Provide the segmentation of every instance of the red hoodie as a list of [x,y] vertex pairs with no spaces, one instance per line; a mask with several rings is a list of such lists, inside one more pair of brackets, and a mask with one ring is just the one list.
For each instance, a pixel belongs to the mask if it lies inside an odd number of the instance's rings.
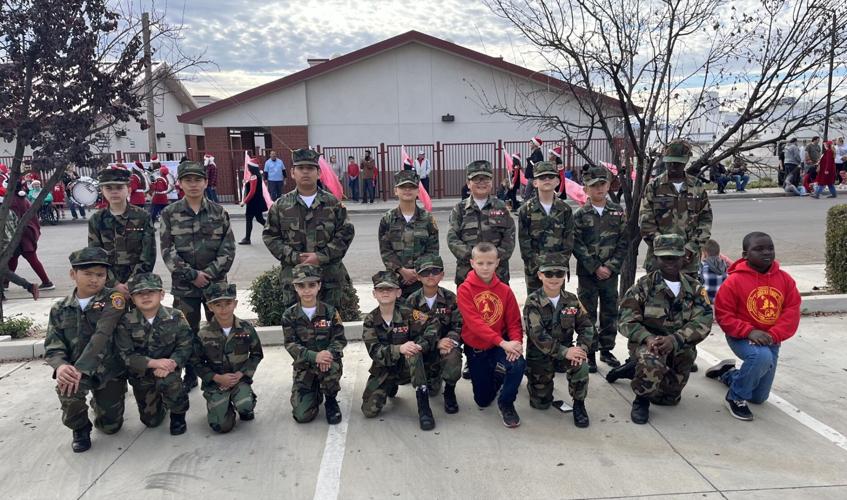
[[760,273],[751,268],[746,259],[738,259],[728,270],[729,276],[719,289],[715,299],[715,318],[727,336],[745,339],[753,329],[761,330],[770,334],[775,343],[779,344],[794,335],[799,325],[801,298],[793,278],[787,273],[781,270],[777,261],[773,262],[768,272]]
[[521,313],[514,295],[510,287],[494,276],[490,284],[483,282],[472,270],[458,289],[458,306],[463,318],[463,324],[461,335],[464,342],[473,348],[486,350],[498,346],[508,336],[508,340],[522,342],[523,336],[521,321]]

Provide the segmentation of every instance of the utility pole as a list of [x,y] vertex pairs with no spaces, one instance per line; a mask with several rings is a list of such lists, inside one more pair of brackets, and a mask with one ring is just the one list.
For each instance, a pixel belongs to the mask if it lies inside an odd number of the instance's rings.
[[828,87],[826,99],[826,113],[823,138],[824,143],[828,140],[829,124],[831,113],[831,105],[832,83],[834,64],[834,59],[836,39],[836,14],[833,10],[832,15],[832,22],[831,45],[829,57],[829,64]]
[[146,12],[142,14],[142,28],[144,55],[145,82],[144,86],[145,90],[146,111],[148,127],[148,142],[149,152],[151,156],[157,154],[157,138],[156,133],[152,78],[152,67],[150,39],[150,28],[149,13]]

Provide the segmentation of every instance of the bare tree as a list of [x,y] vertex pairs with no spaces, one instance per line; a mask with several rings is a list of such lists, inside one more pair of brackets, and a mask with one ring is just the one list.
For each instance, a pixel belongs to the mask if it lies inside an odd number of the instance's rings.
[[[730,111],[737,113],[732,122],[717,124],[711,139],[689,166],[689,173],[698,174],[710,164],[782,141],[801,129],[815,128],[846,108],[844,60],[847,17],[834,17],[838,4],[833,0],[759,0],[743,5],[751,10],[743,12],[721,0],[487,0],[493,12],[510,22],[545,61],[547,73],[564,84],[539,91],[517,85],[495,96],[480,96],[488,110],[536,124],[541,130],[558,130],[589,165],[597,163],[586,150],[592,138],[605,138],[619,171],[628,218],[629,252],[621,272],[621,290],[627,290],[634,281],[640,237],[638,228],[641,199],[657,152],[666,141],[686,136],[693,122],[715,112]],[[561,109],[569,107],[580,111],[566,116]]]

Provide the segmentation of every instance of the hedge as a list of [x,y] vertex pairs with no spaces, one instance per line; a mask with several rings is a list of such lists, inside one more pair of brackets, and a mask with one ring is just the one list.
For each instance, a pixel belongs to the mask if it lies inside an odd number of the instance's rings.
[[830,286],[839,293],[847,293],[847,205],[837,205],[830,208],[827,215],[826,242],[826,275]]
[[18,314],[7,317],[0,324],[0,335],[9,335],[14,339],[28,337],[34,328],[34,322],[31,318]]

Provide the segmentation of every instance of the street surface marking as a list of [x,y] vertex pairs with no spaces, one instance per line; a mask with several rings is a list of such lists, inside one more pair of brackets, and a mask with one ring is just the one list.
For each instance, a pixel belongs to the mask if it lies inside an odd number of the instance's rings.
[[345,453],[348,424],[351,417],[352,396],[355,386],[358,370],[358,364],[347,369],[353,368],[353,372],[349,375],[342,377],[339,395],[339,404],[342,414],[342,421],[335,425],[328,425],[326,441],[317,479],[313,500],[336,500],[339,494],[341,481],[341,472]]

